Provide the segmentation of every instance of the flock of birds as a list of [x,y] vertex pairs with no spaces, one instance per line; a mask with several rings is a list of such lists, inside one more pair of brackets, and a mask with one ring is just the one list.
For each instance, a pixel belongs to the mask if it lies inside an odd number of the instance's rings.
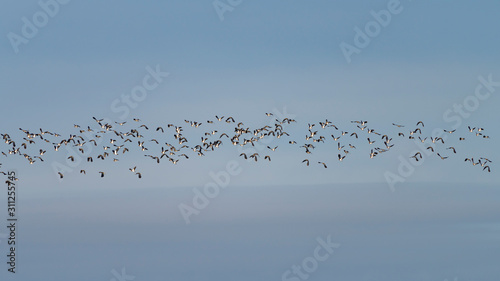
[[[336,143],[338,161],[343,162],[349,154],[356,149],[354,140],[366,138],[366,142],[370,147],[369,157],[373,158],[389,151],[394,146],[393,137],[378,132],[368,126],[368,121],[351,121],[353,131],[348,132],[341,129],[329,120],[308,124],[306,138],[293,139],[284,128],[297,121],[290,118],[279,119],[274,117],[272,113],[265,113],[273,121],[265,126],[252,129],[237,121],[233,117],[215,116],[215,120],[208,120],[204,123],[185,119],[186,126],[196,128],[203,131],[200,142],[195,143],[184,134],[184,127],[168,123],[165,128],[161,126],[149,127],[136,117],[133,121],[108,123],[93,116],[95,123],[87,126],[74,125],[74,129],[79,132],[63,138],[60,134],[41,129],[34,131],[18,128],[23,134],[22,140],[13,140],[9,134],[0,134],[8,149],[1,152],[0,157],[21,156],[30,164],[44,161],[47,150],[56,152],[65,146],[76,147],[75,154],[67,157],[67,161],[74,162],[76,158],[83,154],[87,163],[97,161],[110,161],[117,162],[134,147],[142,152],[144,156],[158,163],[165,161],[176,164],[196,155],[201,157],[221,147],[224,143],[228,142],[235,146],[253,146],[264,138],[288,138],[288,144],[302,148],[307,155],[312,154],[319,143]],[[445,139],[441,137],[425,137],[422,133],[424,126],[423,121],[418,121],[412,130],[405,129],[404,125],[392,123],[400,132],[394,138],[412,139],[428,145],[427,149],[445,161],[458,150],[453,146],[445,145]],[[257,162],[262,156],[265,161],[271,161],[271,152],[277,151],[278,147],[265,146],[268,153],[259,152],[249,153],[242,152],[239,156]],[[468,126],[468,135],[456,137],[460,141],[464,141],[466,137],[489,139],[484,128]],[[467,157],[463,162],[470,162],[472,166],[481,167],[484,171],[491,172],[490,165],[492,161],[484,157],[475,158]],[[216,122],[232,124],[229,131],[220,132],[213,127]],[[135,165],[128,170],[142,179],[142,172]],[[421,161],[423,152],[418,152],[410,157],[414,161]],[[159,137],[149,139],[145,137],[147,131],[154,133]],[[444,133],[454,137],[455,130],[444,130]],[[317,164],[327,168],[327,162],[317,160]],[[307,167],[313,163],[307,158],[302,161]],[[97,171],[101,178],[106,175],[105,171]],[[57,173],[61,179],[65,176],[61,171]],[[86,169],[81,169],[80,174],[87,174]],[[93,146],[92,153],[84,155]],[[170,137],[173,133],[172,141],[164,141]],[[0,170],[0,174],[8,174]],[[0,169],[2,164],[0,159]]]

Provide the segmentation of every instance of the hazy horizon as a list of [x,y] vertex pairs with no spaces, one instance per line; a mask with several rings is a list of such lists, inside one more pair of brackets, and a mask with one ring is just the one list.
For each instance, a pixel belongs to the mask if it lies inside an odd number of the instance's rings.
[[[0,173],[0,280],[92,280],[115,281],[152,280],[275,280],[437,281],[498,280],[500,219],[498,125],[500,40],[495,32],[500,5],[499,1],[427,1],[395,0],[262,2],[241,0],[116,2],[52,0],[32,0],[1,3],[0,15],[1,91],[0,133],[9,135],[18,148],[28,142],[19,155],[4,134],[0,146],[0,172],[16,170],[16,274],[8,272],[8,184],[6,177]],[[263,146],[235,145],[221,133],[233,134],[239,122],[252,129],[275,125],[273,118],[295,118],[296,122],[283,127],[289,136],[255,142]],[[142,125],[142,137],[125,144],[130,151],[98,160],[105,146],[121,145],[123,134]],[[157,162],[167,141],[180,147],[169,124],[182,127],[189,147]],[[90,125],[83,154],[72,142],[56,151],[53,146]],[[209,141],[222,140],[220,147],[201,157],[192,149],[215,130]],[[20,128],[33,133],[47,130],[62,136],[35,137],[32,145]],[[112,125],[119,132],[98,133],[99,127],[94,117]],[[325,137],[306,153],[306,136]],[[385,147],[383,135],[395,146],[374,156],[372,151]],[[445,135],[446,143],[429,144],[436,133]],[[216,116],[234,117],[235,123],[214,121]],[[363,132],[353,120],[369,121]],[[242,152],[249,157],[258,151],[260,159],[243,160]],[[99,133],[102,141],[96,147],[89,143]],[[328,119],[339,129],[318,125]],[[203,122],[197,129],[183,120]],[[155,130],[159,125],[166,129],[164,134]],[[342,131],[350,133],[334,142]],[[367,134],[369,128],[382,135]],[[307,124],[317,124],[310,133]],[[349,135],[357,131],[359,140]]]

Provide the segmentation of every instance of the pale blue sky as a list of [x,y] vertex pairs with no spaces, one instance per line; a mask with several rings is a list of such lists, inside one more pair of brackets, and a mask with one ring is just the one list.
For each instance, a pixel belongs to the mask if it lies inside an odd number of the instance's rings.
[[[205,121],[217,115],[230,115],[250,126],[262,126],[270,123],[263,113],[286,109],[299,123],[290,126],[290,134],[302,138],[307,132],[306,124],[329,119],[346,131],[354,130],[350,120],[369,119],[369,126],[393,135],[398,133],[392,122],[413,126],[423,119],[427,135],[435,128],[454,129],[464,135],[468,125],[483,127],[490,140],[467,138],[467,142],[450,141],[459,151],[444,162],[433,154],[392,192],[384,177],[387,172],[398,173],[399,157],[406,158],[419,147],[405,139],[397,140],[395,148],[382,157],[368,159],[369,147],[364,137],[354,143],[359,149],[339,164],[335,146],[324,145],[311,159],[328,162],[329,170],[320,166],[304,167],[301,161],[306,157],[302,150],[287,146],[288,139],[271,143],[280,146],[270,163],[245,163],[236,148],[229,145],[207,157],[158,166],[133,153],[128,160],[111,167],[83,164],[74,169],[84,168],[95,173],[84,177],[75,172],[68,173],[63,182],[59,182],[50,164],[65,162],[66,152],[48,155],[44,163],[32,166],[18,158],[2,158],[3,167],[16,169],[20,176],[21,244],[17,280],[32,280],[35,276],[47,278],[56,272],[54,280],[111,280],[111,270],[125,268],[139,280],[205,280],[281,280],[281,274],[314,250],[316,238],[331,234],[342,247],[312,275],[309,280],[454,280],[496,280],[500,274],[493,261],[498,261],[499,218],[497,189],[500,182],[496,166],[500,151],[496,146],[500,86],[458,125],[444,114],[474,94],[480,76],[500,82],[500,41],[497,32],[499,1],[400,1],[401,13],[391,15],[390,23],[347,63],[339,44],[343,42],[354,45],[355,27],[364,28],[373,18],[371,11],[385,10],[391,1],[243,1],[220,19],[211,1],[119,1],[68,1],[25,43],[14,48],[8,38],[14,33],[22,37],[23,17],[31,21],[42,9],[36,0],[0,3],[0,91],[2,99],[0,132],[21,138],[17,128],[54,130],[65,135],[76,132],[72,124],[91,125],[93,116],[122,122],[121,113],[114,110],[113,103],[141,83],[149,67],[170,73],[124,119],[140,118],[152,127],[169,123],[182,124],[184,119]],[[186,225],[177,206],[193,201],[193,188],[201,188],[213,180],[209,172],[224,170],[228,161],[237,161],[242,169],[225,190]],[[463,162],[462,158],[484,156],[493,160],[491,174]],[[146,176],[140,181],[126,170],[137,162]],[[95,174],[100,169],[107,169],[109,176],[99,179]],[[0,248],[3,265],[6,244],[2,242]],[[0,267],[0,276],[7,276],[5,267]],[[84,270],[78,270],[76,264],[85,262]],[[0,201],[0,210],[4,210],[5,200]],[[185,133],[197,136],[189,127]],[[42,262],[40,256],[54,257]]]

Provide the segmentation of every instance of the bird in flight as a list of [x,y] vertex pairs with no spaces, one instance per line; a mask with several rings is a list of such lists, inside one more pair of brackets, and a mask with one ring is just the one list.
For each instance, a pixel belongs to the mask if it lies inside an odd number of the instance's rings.
[[[13,155],[23,156],[29,164],[36,165],[46,160],[51,151],[55,153],[66,147],[71,150],[66,157],[67,161],[76,164],[81,162],[81,155],[85,155],[86,163],[94,165],[93,156],[105,163],[114,162],[118,165],[123,159],[126,152],[133,155],[133,147],[145,156],[154,160],[159,165],[166,163],[177,164],[180,158],[188,160],[193,152],[201,157],[223,147],[226,142],[233,146],[246,147],[251,146],[253,153],[240,153],[239,156],[245,159],[252,158],[257,163],[261,153],[265,160],[271,161],[270,155],[264,155],[262,149],[277,150],[278,146],[270,147],[269,142],[259,141],[263,139],[277,141],[281,138],[291,144],[298,144],[299,139],[291,137],[287,129],[288,124],[297,122],[293,119],[285,118],[281,120],[275,117],[269,119],[269,125],[251,128],[231,116],[215,115],[217,121],[226,121],[216,125],[209,119],[205,124],[218,127],[201,131],[197,141],[194,141],[190,134],[184,134],[184,128],[168,122],[166,129],[162,126],[146,124],[138,118],[134,118],[132,123],[126,121],[107,123],[102,119],[93,118],[99,127],[95,128],[83,124],[71,126],[76,133],[70,133],[68,138],[56,133],[39,129],[32,131],[20,128],[18,133],[23,134],[19,141],[5,133],[0,134],[2,141],[7,147],[3,152],[0,146],[1,159],[9,159]],[[347,155],[366,148],[366,142],[358,141],[359,134],[371,134],[367,140],[369,145],[375,145],[380,135],[384,146],[370,148],[370,158],[384,154],[405,139],[403,131],[396,134],[404,138],[393,142],[391,133],[382,134],[383,130],[376,130],[367,127],[368,120],[355,120],[345,127],[333,123],[327,119],[324,121],[308,123],[305,141],[296,147],[305,148],[305,154],[311,154],[317,151],[319,156],[324,148],[331,148],[337,141],[337,158],[341,163]],[[425,143],[428,138],[433,143],[426,148],[443,159],[450,159],[454,157],[443,156],[444,149],[450,150],[455,154],[459,153],[452,139],[423,134],[424,122],[418,121],[415,128],[409,130],[409,139],[418,139],[420,143]],[[475,166],[481,166],[484,171],[490,171],[491,161],[481,157],[476,163],[473,158],[465,158]],[[483,135],[485,129],[479,126],[467,126],[463,131],[473,133],[483,139],[490,139],[488,135]],[[191,130],[196,130],[203,122],[185,119]],[[331,135],[333,141],[327,141],[325,130],[332,130],[331,128],[340,132]],[[467,142],[464,137],[458,136],[461,151]],[[140,179],[143,175],[134,167],[128,169]],[[421,152],[410,157],[418,161],[423,158]],[[172,136],[180,146],[176,147],[167,139]],[[442,130],[450,134],[463,129]],[[398,128],[406,127],[398,123],[388,123]],[[106,170],[101,170],[99,174],[101,178],[105,176]],[[448,146],[441,148],[437,144],[446,142]],[[45,142],[53,148],[47,153]],[[301,161],[309,167],[309,158]],[[97,156],[86,155],[91,152],[91,147]],[[170,128],[176,129],[171,135],[167,133]],[[80,174],[86,174],[86,170],[79,168]],[[56,174],[62,179],[64,170]],[[326,168],[326,162],[317,161]],[[271,113],[266,113],[267,117],[275,116]],[[166,157],[168,161],[159,161]],[[157,129],[149,131],[149,127]],[[342,137],[344,145],[339,141]],[[357,127],[360,131],[353,132]],[[105,142],[109,145],[99,145]],[[69,148],[75,147],[74,152]]]
[[449,157],[445,156],[442,156],[438,153],[436,154],[443,160],[447,159]]

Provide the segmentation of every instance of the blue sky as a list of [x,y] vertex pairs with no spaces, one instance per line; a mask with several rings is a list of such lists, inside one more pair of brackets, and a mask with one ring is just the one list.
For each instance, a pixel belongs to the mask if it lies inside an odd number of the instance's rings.
[[[310,160],[328,162],[328,170],[319,165],[303,166],[304,150],[287,145],[289,139],[272,141],[269,145],[279,146],[270,163],[242,161],[238,148],[228,145],[207,157],[191,158],[176,165],[151,163],[138,152],[116,165],[82,163],[60,183],[52,164],[66,162],[66,151],[47,155],[46,162],[30,165],[18,157],[1,158],[2,168],[18,170],[20,181],[19,273],[13,277],[1,267],[0,274],[14,280],[32,280],[35,276],[60,280],[110,280],[123,267],[139,280],[165,280],[165,275],[180,280],[282,279],[282,273],[311,254],[318,238],[330,235],[342,246],[310,276],[309,280],[454,280],[494,280],[500,273],[496,267],[499,225],[498,190],[500,180],[495,165],[500,153],[496,146],[500,87],[496,86],[465,118],[454,111],[454,107],[474,100],[477,87],[487,94],[483,80],[500,81],[500,40],[496,34],[498,1],[311,1],[163,1],[133,2],[70,1],[57,5],[57,12],[24,43],[13,45],[9,37],[23,36],[23,17],[31,22],[44,10],[38,1],[0,4],[0,52],[1,132],[22,140],[18,128],[51,130],[66,135],[76,132],[72,124],[93,125],[93,116],[114,121],[129,121],[136,116],[151,127],[172,123],[184,125],[183,119],[205,121],[217,115],[232,116],[252,127],[270,124],[264,112],[287,112],[299,122],[288,127],[292,138],[304,138],[308,124],[329,119],[346,132],[356,130],[350,120],[369,120],[368,126],[394,136],[399,132],[391,123],[406,124],[405,133],[420,120],[424,121],[426,137],[435,129],[457,130],[450,142],[459,152],[445,161],[431,154],[402,181],[391,186],[386,179],[387,173],[398,175],[401,161],[420,148],[412,140],[395,138],[395,148],[371,160],[365,137],[351,141],[359,148],[340,163],[335,144],[321,145]],[[194,193],[215,180],[209,174],[223,172],[232,160],[242,169],[213,200],[187,223],[179,210],[180,204],[192,204]],[[359,52],[346,59],[340,46],[343,42],[355,46],[356,27],[362,30],[374,20],[373,14],[388,10],[394,4],[399,10]],[[116,110],[152,70],[158,68],[165,75],[128,114]],[[482,157],[493,159],[491,174],[463,162],[464,157]],[[484,127],[488,140],[467,136],[467,126]],[[219,17],[213,3],[239,3]],[[140,181],[126,170],[138,162],[144,177]],[[109,173],[103,180],[95,175],[100,168]],[[199,139],[195,129],[186,128],[186,134]],[[3,241],[0,245],[4,265],[6,245]],[[85,177],[78,174],[80,168],[92,171]],[[464,143],[456,140],[460,134],[468,137]],[[464,244],[464,258],[456,258]],[[53,258],[40,261],[47,252]],[[4,199],[0,210],[6,210]]]

